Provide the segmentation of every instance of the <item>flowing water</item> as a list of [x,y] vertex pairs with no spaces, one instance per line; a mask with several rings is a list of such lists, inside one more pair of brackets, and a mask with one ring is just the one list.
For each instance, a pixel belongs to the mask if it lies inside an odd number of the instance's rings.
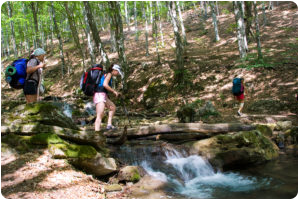
[[291,198],[296,197],[298,185],[298,164],[297,157],[281,155],[279,159],[265,164],[240,170],[222,172],[214,170],[212,166],[204,159],[197,155],[190,155],[179,146],[174,146],[165,143],[155,144],[151,142],[139,141],[114,149],[113,156],[117,158],[126,165],[138,165],[143,167],[152,177],[160,180],[166,182],[165,191],[171,198]]

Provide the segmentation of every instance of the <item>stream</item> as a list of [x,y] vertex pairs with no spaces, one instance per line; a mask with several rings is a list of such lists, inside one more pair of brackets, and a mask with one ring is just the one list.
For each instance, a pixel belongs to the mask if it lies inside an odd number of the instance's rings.
[[179,145],[174,145],[161,142],[160,143],[149,141],[132,141],[127,144],[119,147],[113,147],[112,156],[116,158],[124,164],[129,165],[138,165],[143,167],[153,178],[158,179],[166,183],[163,189],[169,198],[216,198],[220,199],[225,198],[292,198],[296,196],[298,189],[298,165],[297,156],[287,155],[280,155],[279,159],[260,165],[254,167],[252,166],[246,169],[232,170],[223,172],[216,170],[204,159],[200,156],[196,155],[190,155]]
[[[286,154],[282,151],[278,159],[263,164],[241,169],[230,170],[222,172],[213,168],[208,161],[197,155],[190,155],[182,146],[159,141],[132,140],[121,146],[111,146],[111,156],[117,159],[124,165],[136,165],[141,166],[154,178],[166,183],[162,190],[167,194],[168,198],[214,198],[221,199],[262,198],[278,199],[279,198],[293,198],[297,195],[298,189],[298,162],[297,155]],[[84,107],[85,111],[89,115],[95,115],[95,109],[92,103],[88,102]],[[64,103],[60,105],[63,106],[64,114],[71,118],[72,116],[72,107],[68,104]]]

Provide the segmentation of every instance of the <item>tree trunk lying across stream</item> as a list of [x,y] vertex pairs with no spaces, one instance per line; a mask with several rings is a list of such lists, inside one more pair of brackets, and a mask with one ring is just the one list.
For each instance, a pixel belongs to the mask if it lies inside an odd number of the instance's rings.
[[[147,126],[143,126],[136,128],[127,128],[127,137],[130,138],[146,137],[154,135],[157,135],[156,139],[183,139],[204,138],[209,137],[218,134],[239,131],[247,131],[255,129],[255,126],[238,123],[228,123],[214,124],[192,123],[177,123],[173,124],[153,125]],[[122,130],[115,130],[113,131],[104,132],[104,135],[108,137],[118,137],[122,134]]]

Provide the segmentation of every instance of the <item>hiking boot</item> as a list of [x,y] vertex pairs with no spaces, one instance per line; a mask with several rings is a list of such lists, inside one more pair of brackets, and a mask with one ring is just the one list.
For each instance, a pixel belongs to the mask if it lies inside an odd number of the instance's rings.
[[108,125],[106,128],[106,130],[116,130],[117,128],[111,125]]
[[242,113],[238,111],[238,113],[237,111],[238,116],[242,116]]

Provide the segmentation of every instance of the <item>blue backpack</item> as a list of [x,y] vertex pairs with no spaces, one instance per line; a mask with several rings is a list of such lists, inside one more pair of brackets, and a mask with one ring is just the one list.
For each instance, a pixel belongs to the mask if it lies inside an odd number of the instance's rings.
[[6,68],[5,73],[5,79],[6,81],[10,86],[11,87],[15,89],[22,89],[24,86],[26,78],[26,71],[28,59],[22,58],[17,60],[16,60],[10,65]]
[[238,96],[242,94],[243,93],[243,89],[241,81],[241,78],[234,78],[233,80],[233,84],[232,91],[233,95]]

